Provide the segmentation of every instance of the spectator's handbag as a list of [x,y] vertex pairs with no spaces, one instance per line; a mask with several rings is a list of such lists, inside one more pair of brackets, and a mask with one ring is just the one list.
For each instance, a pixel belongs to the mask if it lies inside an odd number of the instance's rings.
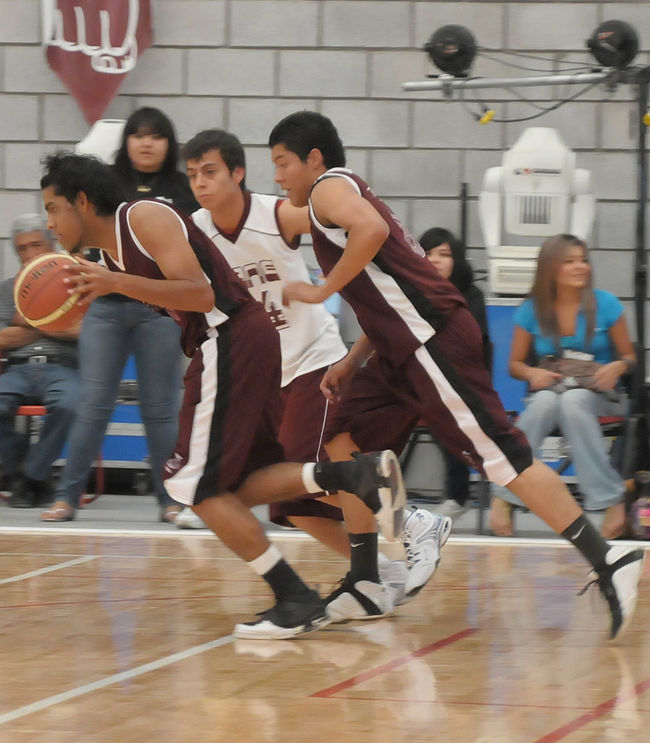
[[546,369],[562,375],[562,379],[557,382],[551,389],[558,392],[562,392],[572,388],[584,388],[597,392],[601,392],[594,386],[593,377],[601,365],[594,361],[592,355],[571,351],[565,351],[563,356],[555,355],[542,357],[539,364],[540,368]]

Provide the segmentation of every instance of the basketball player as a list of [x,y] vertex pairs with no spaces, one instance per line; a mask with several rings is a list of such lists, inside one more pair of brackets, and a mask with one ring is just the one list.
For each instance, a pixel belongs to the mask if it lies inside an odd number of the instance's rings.
[[224,543],[265,579],[275,595],[276,604],[255,621],[235,626],[236,637],[259,639],[287,638],[322,626],[329,621],[325,602],[299,578],[268,539],[250,508],[255,505],[328,490],[344,489],[354,493],[390,525],[404,506],[405,496],[396,455],[387,451],[350,462],[297,464],[286,463],[278,437],[281,365],[279,340],[262,306],[256,302],[213,244],[191,219],[172,206],[154,200],[120,203],[121,191],[110,168],[94,158],[60,153],[47,157],[41,186],[49,227],[66,250],[73,252],[85,247],[99,247],[107,268],[85,260],[68,273],[69,292],[79,292],[84,303],[114,291],[166,310],[181,326],[181,346],[191,360],[186,375],[176,451],[165,467],[166,486],[172,498],[192,508]]
[[[209,236],[256,299],[262,303],[280,336],[282,355],[282,421],[278,436],[290,461],[307,461],[320,455],[320,441],[328,406],[318,387],[329,366],[343,358],[348,351],[340,337],[335,319],[322,304],[296,304],[288,308],[282,306],[282,285],[293,280],[309,281],[308,271],[299,249],[299,235],[310,232],[307,208],[295,208],[286,200],[245,190],[245,151],[236,135],[217,129],[200,131],[183,148],[189,180],[194,196],[203,208],[193,213],[192,219]],[[351,568],[343,590],[339,587],[328,600],[328,613],[337,620],[380,617],[392,611],[394,600],[403,601],[406,576],[403,566],[383,562],[381,573],[378,568],[376,524],[371,512],[365,507],[357,508],[358,498],[344,495],[348,533],[340,524],[340,509],[314,498],[270,505],[271,520],[281,524],[292,523],[347,557],[351,557]],[[441,541],[449,535],[451,520],[424,511],[406,517],[403,538],[414,548],[409,554],[411,565],[418,561],[418,575],[429,580],[439,560]],[[419,542],[411,532],[411,525],[427,525]],[[339,459],[349,459],[349,452],[343,452]]]
[[611,638],[617,637],[627,625],[635,607],[644,556],[643,550],[623,546],[610,547],[586,518],[556,472],[534,458],[525,438],[510,424],[484,365],[480,330],[454,286],[440,276],[396,217],[359,176],[346,169],[344,148],[332,121],[316,112],[302,111],[286,117],[273,128],[269,139],[276,180],[295,206],[309,205],[314,251],[327,279],[320,287],[299,281],[284,288],[285,302],[323,303],[333,292],[340,292],[355,311],[363,332],[348,355],[330,369],[321,386],[329,400],[339,399],[361,365],[374,350],[380,372],[397,399],[406,400],[434,432],[442,445],[485,473],[489,479],[507,487],[551,527],[574,544],[593,567],[611,615]]

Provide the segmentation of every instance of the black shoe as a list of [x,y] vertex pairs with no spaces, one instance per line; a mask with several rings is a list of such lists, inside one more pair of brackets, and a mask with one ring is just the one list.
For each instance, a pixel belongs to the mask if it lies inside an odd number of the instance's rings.
[[406,493],[398,458],[391,449],[367,454],[353,453],[359,468],[359,477],[354,492],[376,516],[380,530],[385,538],[390,541],[395,541],[402,530],[404,518],[404,508],[406,504]]
[[239,639],[285,639],[321,628],[330,622],[326,609],[326,602],[314,591],[310,591],[302,596],[279,600],[271,609],[259,614],[256,621],[248,623],[237,624],[234,629],[234,636]]
[[37,507],[47,506],[54,502],[54,492],[50,480],[48,479],[42,481],[25,478],[34,495],[34,505]]
[[32,508],[35,504],[35,494],[29,485],[28,478],[22,475],[16,475],[14,478],[12,492],[9,499],[8,505],[13,508]]

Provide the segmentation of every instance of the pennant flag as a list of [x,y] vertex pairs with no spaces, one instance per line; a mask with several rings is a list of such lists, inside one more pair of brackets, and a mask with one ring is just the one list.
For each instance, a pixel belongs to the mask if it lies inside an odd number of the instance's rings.
[[139,57],[152,43],[150,0],[42,0],[42,17],[43,41],[48,62],[78,103],[88,123],[92,124],[100,118],[128,73],[136,66]]

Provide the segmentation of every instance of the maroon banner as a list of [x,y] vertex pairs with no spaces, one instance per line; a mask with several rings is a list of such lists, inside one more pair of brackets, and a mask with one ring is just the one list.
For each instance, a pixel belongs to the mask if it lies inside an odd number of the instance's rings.
[[100,118],[127,75],[135,66],[139,57],[152,43],[150,0],[42,0],[43,40],[49,65],[63,82],[80,106],[87,121],[92,124]]

